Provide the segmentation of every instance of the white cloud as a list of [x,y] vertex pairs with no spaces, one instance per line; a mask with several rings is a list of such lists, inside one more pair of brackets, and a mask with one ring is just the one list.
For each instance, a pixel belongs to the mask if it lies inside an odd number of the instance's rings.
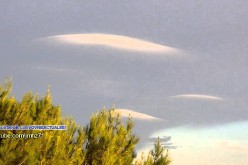
[[192,94],[184,94],[186,95],[181,95],[171,96],[171,98],[176,98],[189,99],[193,99],[208,100],[217,100],[219,101],[224,100],[223,98],[215,96],[207,95]]
[[136,112],[131,110],[125,109],[116,109],[116,113],[117,112],[121,114],[121,116],[125,117],[129,117],[129,115],[135,119],[144,120],[162,120],[156,117],[151,116],[143,113]]
[[117,49],[121,49],[129,51],[147,52],[154,53],[161,53],[172,54],[177,53],[180,51],[178,49],[162,45],[147,41],[135,38],[133,38],[125,36],[118,35],[104,34],[94,33],[96,34],[75,34],[59,35],[46,37],[45,39],[63,43],[78,45],[96,45],[105,46]]

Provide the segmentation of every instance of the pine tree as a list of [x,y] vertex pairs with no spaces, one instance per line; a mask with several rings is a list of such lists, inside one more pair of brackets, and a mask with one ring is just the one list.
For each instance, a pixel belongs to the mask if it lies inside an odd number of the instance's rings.
[[0,125],[67,125],[67,131],[56,131],[18,130],[14,130],[8,131],[4,130],[0,130],[0,134],[21,134],[25,133],[29,134],[41,132],[43,134],[42,138],[32,139],[10,138],[0,139],[0,164],[10,165],[15,164],[82,164],[84,160],[85,155],[82,149],[82,146],[85,141],[84,129],[76,125],[76,123],[70,118],[63,119],[61,116],[61,111],[59,106],[53,106],[52,101],[50,90],[49,89],[45,97],[39,99],[38,95],[34,95],[30,92],[24,95],[22,101],[18,102],[13,96],[9,96],[12,88],[12,83],[7,80],[3,88],[0,84]]
[[[124,122],[121,118],[120,114],[113,109],[108,110],[104,109],[92,115],[90,122],[86,127],[79,126],[74,122],[72,118],[65,118],[61,117],[61,107],[53,105],[50,89],[48,89],[47,93],[43,98],[30,92],[24,95],[21,101],[17,101],[14,97],[10,95],[12,87],[12,83],[10,81],[6,81],[5,85],[0,87],[0,126],[7,125],[66,125],[68,130],[62,131],[48,130],[44,131],[32,130],[0,130],[0,134],[25,134],[40,133],[42,137],[34,139],[12,138],[0,138],[0,165],[11,165],[15,164],[22,165],[27,165],[32,164],[36,165],[53,164],[58,165],[63,164],[74,165],[113,165],[117,164],[122,165],[131,165],[136,155],[135,151],[135,147],[139,140],[137,136],[132,133],[132,131],[134,124],[130,117]],[[141,161],[137,161],[135,165],[167,165],[171,162],[168,158],[168,153],[164,154],[164,149],[158,139],[154,145],[154,149],[149,153],[147,157],[143,157]]]
[[96,165],[100,164],[103,165],[113,165],[117,164],[124,165],[130,165],[134,158],[134,152],[135,146],[138,142],[138,138],[132,134],[133,123],[130,118],[126,121],[126,125],[122,123],[120,115],[112,109],[113,110],[107,110],[105,109],[99,112],[98,112],[92,116],[89,124],[86,128],[87,143],[85,148],[86,152],[86,156],[85,163],[87,165],[95,164]]
[[[143,152],[140,159],[135,161],[135,165],[169,165],[171,162],[168,155],[168,150],[167,150],[163,147],[161,143],[159,137],[156,142],[154,144],[154,148],[150,151],[146,157],[145,157]],[[165,154],[165,149],[166,151],[166,153]]]

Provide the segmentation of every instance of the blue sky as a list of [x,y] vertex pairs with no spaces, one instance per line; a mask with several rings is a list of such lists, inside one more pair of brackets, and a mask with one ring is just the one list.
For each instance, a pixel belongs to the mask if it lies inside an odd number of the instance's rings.
[[30,90],[44,95],[48,85],[50,85],[55,104],[60,104],[64,115],[71,115],[81,124],[87,123],[91,114],[104,107],[117,106],[123,114],[132,113],[136,124],[136,131],[141,138],[140,149],[149,144],[146,139],[152,136],[172,136],[171,140],[178,148],[171,151],[171,156],[176,159],[172,164],[209,164],[213,165],[230,164],[247,164],[248,158],[246,133],[248,116],[247,109],[247,101],[248,97],[247,88],[247,68],[248,3],[242,0],[238,1],[231,0],[207,1],[182,0],[166,1],[162,0],[112,1],[107,0],[97,1],[74,1],[56,0],[48,3],[28,0],[18,1],[0,1],[0,77],[3,82],[6,77],[12,77],[14,84],[13,93],[19,98],[26,92]]
[[247,129],[247,122],[240,122],[238,123],[225,124],[219,126],[203,128],[194,128],[186,126],[179,127],[171,129],[162,130],[155,133],[151,136],[159,136],[161,137],[170,134],[173,138],[173,142],[178,145],[176,150],[170,150],[171,156],[175,164],[183,164],[186,159],[187,164],[219,164],[232,165],[237,163],[240,164],[247,164],[248,144],[247,137],[248,133],[245,131],[243,131]]

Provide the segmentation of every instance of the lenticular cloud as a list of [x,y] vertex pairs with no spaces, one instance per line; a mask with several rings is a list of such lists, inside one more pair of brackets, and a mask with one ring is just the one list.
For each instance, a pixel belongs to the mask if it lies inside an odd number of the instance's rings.
[[45,39],[54,41],[68,44],[81,45],[93,45],[104,46],[113,48],[117,49],[121,49],[129,51],[147,52],[150,53],[177,53],[178,51],[177,49],[170,47],[143,40],[135,38],[128,37],[126,36],[117,35],[105,34],[100,34],[96,33],[94,34],[75,34],[59,35],[47,37]]
[[117,112],[121,114],[121,116],[125,117],[129,117],[130,116],[134,118],[134,119],[145,120],[162,120],[156,117],[153,117],[153,116],[142,113],[136,112],[131,110],[125,109],[116,109]]
[[208,100],[217,100],[219,101],[224,100],[223,98],[215,96],[206,95],[192,94],[187,94],[185,95],[181,95],[171,96],[171,98],[178,98],[189,99],[193,99]]

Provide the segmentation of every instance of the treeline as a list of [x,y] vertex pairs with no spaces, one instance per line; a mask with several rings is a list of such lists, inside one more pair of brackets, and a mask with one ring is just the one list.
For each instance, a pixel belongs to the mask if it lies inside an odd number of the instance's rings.
[[130,117],[124,123],[120,115],[113,109],[104,109],[93,114],[89,123],[85,126],[80,126],[71,118],[65,118],[61,116],[61,108],[53,104],[51,94],[49,88],[45,97],[41,97],[30,92],[26,93],[19,102],[11,94],[12,84],[9,80],[2,86],[0,83],[0,126],[9,125],[66,125],[68,129],[63,131],[45,130],[41,131],[35,130],[0,130],[0,134],[36,134],[42,132],[42,137],[33,139],[17,138],[0,138],[0,165],[86,165],[128,165],[132,164],[139,165],[166,165],[170,164],[168,153],[163,147],[158,139],[154,144],[154,148],[148,153],[144,153],[140,158],[136,158],[135,147],[139,139],[132,131],[134,124]]

